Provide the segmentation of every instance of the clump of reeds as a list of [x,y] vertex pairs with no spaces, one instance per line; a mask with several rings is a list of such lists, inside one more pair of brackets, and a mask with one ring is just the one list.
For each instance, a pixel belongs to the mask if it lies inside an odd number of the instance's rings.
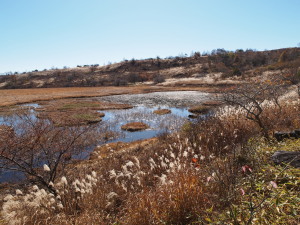
[[[297,199],[295,175],[286,175],[286,169],[275,168],[268,164],[268,153],[261,150],[269,147],[269,142],[262,137],[260,127],[254,122],[245,118],[243,110],[239,108],[228,107],[220,110],[206,120],[185,124],[180,132],[173,134],[166,134],[155,144],[133,150],[115,151],[96,161],[91,160],[86,167],[80,166],[68,178],[64,177],[51,184],[58,191],[54,194],[35,186],[31,187],[26,195],[24,190],[18,190],[15,195],[8,195],[3,205],[2,214],[5,220],[14,224],[31,224],[35,223],[50,224],[152,224],[212,224],[218,222],[226,224],[234,223],[239,224],[259,221],[266,224],[261,218],[271,212],[283,217],[297,210],[292,204],[296,205],[300,203]],[[270,133],[275,129],[294,128],[299,125],[299,104],[293,105],[284,105],[280,108],[276,106],[268,105],[262,115],[262,120]],[[282,219],[280,223],[291,224],[297,220],[290,217]],[[270,216],[269,221],[280,221]],[[278,207],[279,211],[275,212],[272,207]],[[296,198],[288,198],[289,193]],[[284,207],[279,204],[284,202],[287,198]],[[286,184],[291,181],[292,187]]]
[[121,129],[124,130],[133,132],[136,131],[144,130],[150,127],[146,124],[141,122],[132,122],[121,126]]

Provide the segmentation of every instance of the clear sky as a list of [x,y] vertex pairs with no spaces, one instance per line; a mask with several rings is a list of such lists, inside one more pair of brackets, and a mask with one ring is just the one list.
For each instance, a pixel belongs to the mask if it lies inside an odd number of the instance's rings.
[[12,71],[20,72],[55,67],[61,68],[65,66],[72,67],[85,64],[101,64],[134,58],[139,59],[154,57],[158,56],[163,57],[174,56],[184,53],[190,54],[193,50],[201,52],[218,48],[223,48],[229,50],[253,48],[259,50],[296,47],[300,40],[300,0],[0,0],[0,73]]

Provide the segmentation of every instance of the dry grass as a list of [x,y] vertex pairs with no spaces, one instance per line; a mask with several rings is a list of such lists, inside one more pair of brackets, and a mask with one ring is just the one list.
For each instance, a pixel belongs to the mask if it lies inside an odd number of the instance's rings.
[[146,129],[150,127],[146,124],[141,122],[133,122],[131,123],[126,124],[122,126],[121,125],[121,129],[132,132],[137,131],[145,130]]
[[37,111],[48,112],[56,111],[65,112],[84,111],[90,110],[95,111],[103,110],[120,109],[129,109],[134,107],[128,104],[122,104],[105,102],[95,101],[88,99],[80,98],[76,98],[78,99],[62,99],[44,102],[41,102],[40,107],[36,109]]
[[90,97],[94,97],[125,94],[130,94],[147,93],[159,91],[189,91],[193,90],[204,91],[215,91],[211,88],[199,87],[169,87],[147,86],[138,86],[116,87],[111,87],[83,87],[61,88],[51,88],[29,89],[18,89],[0,90],[1,99],[0,106],[17,105],[15,104],[27,103],[57,99],[69,98]]
[[70,112],[43,112],[38,114],[38,118],[43,119],[49,119],[57,126],[64,126],[79,125],[83,125],[95,123],[102,121],[103,114],[98,113],[93,111],[80,111],[76,112],[72,111]]
[[100,122],[102,119],[100,118],[105,116],[105,114],[97,112],[98,110],[121,109],[128,109],[133,107],[127,104],[120,104],[103,102],[81,99],[60,99],[56,100],[44,102],[41,103],[39,108],[36,109],[39,118],[48,118],[52,121],[57,125],[62,126],[74,125],[79,124],[87,124]]
[[[40,223],[45,224],[176,224],[269,224],[269,220],[273,224],[298,224],[300,198],[299,194],[298,175],[289,174],[285,169],[270,164],[269,158],[274,150],[262,151],[268,144],[272,146],[273,142],[266,142],[261,136],[261,130],[254,122],[247,120],[242,112],[235,108],[230,108],[214,115],[203,121],[185,124],[180,133],[165,135],[153,141],[141,141],[133,143],[116,143],[97,147],[90,160],[69,166],[67,176],[69,185],[64,187],[59,201],[54,201],[54,206],[61,202],[63,208],[30,208],[26,204],[12,205],[16,213],[15,217],[20,219],[26,214],[27,218],[26,224]],[[296,128],[299,124],[299,104],[283,105],[281,109],[275,106],[268,106],[262,115],[262,120],[271,134],[274,130]],[[88,176],[93,171],[97,171],[97,183],[89,185]],[[24,203],[25,194],[13,197],[13,203]],[[12,210],[8,209],[2,215],[8,220]],[[278,188],[270,188],[270,182],[277,182]],[[55,185],[59,188],[59,179]],[[284,146],[279,144],[279,149]],[[299,173],[298,169],[295,174]]]
[[167,109],[160,109],[153,111],[154,114],[163,115],[172,113],[171,112],[171,110]]
[[197,114],[207,114],[212,108],[212,106],[208,106],[200,105],[199,106],[195,106],[188,109],[189,112]]
[[[127,143],[123,142],[116,142],[98,146],[94,149],[90,156],[90,158],[89,163],[93,163],[97,164],[99,159],[101,159],[106,158],[112,155],[123,154],[129,154],[132,152],[138,151],[141,149],[145,149],[150,146],[151,147],[157,144],[158,140],[157,138],[150,138],[152,139],[140,140],[136,141]],[[80,164],[76,166],[81,166]],[[84,165],[84,163],[81,164]]]
[[208,106],[216,107],[221,105],[224,104],[220,101],[207,101],[203,103],[203,105]]
[[198,220],[201,215],[205,215],[205,209],[211,207],[211,203],[204,194],[206,188],[205,183],[199,179],[199,174],[194,170],[188,170],[186,171],[180,171],[171,177],[172,183],[160,186],[154,189],[150,189],[135,195],[130,196],[126,208],[123,209],[125,215],[120,220],[121,224],[143,225],[150,224],[189,224]]

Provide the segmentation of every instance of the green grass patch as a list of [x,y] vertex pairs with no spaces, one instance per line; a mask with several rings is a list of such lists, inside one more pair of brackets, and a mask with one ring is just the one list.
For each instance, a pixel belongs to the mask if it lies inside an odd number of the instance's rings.
[[62,110],[69,110],[83,108],[90,108],[99,107],[99,104],[95,103],[87,102],[79,102],[77,103],[72,103],[66,104],[60,107],[59,109]]
[[300,148],[300,139],[295,140],[291,139],[284,142],[267,144],[262,142],[256,147],[256,153],[253,157],[256,166],[252,168],[254,172],[248,172],[244,177],[239,180],[239,184],[237,188],[237,193],[240,193],[240,199],[234,203],[224,212],[219,216],[217,216],[216,220],[228,221],[234,221],[234,224],[299,224],[300,220],[300,169],[292,167],[288,165],[274,165],[270,160],[270,158],[274,152],[282,150],[287,151],[298,151]]
[[101,121],[101,117],[100,119],[99,115],[94,114],[90,113],[80,113],[72,115],[72,118],[78,120],[82,121],[93,122],[91,121],[97,122]]

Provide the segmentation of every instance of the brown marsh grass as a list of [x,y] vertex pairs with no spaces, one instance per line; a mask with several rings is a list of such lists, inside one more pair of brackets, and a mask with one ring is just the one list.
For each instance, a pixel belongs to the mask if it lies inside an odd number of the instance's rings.
[[133,132],[136,131],[144,130],[150,127],[146,124],[141,122],[132,122],[127,124],[126,124],[122,126],[121,127],[122,130],[125,130]]
[[153,111],[153,113],[160,115],[170,114],[171,112],[171,110],[167,109],[160,109]]
[[4,106],[35,102],[40,101],[46,101],[56,99],[70,98],[89,97],[96,97],[113,95],[128,94],[134,94],[147,93],[159,91],[186,91],[195,90],[199,91],[208,92],[215,91],[211,88],[199,87],[169,87],[147,86],[129,86],[119,87],[109,86],[107,87],[80,87],[58,88],[48,88],[26,89],[14,89],[0,90],[1,99],[0,106]]
[[[270,164],[269,157],[275,149],[273,145],[278,144],[280,148],[285,145],[276,143],[272,140],[265,140],[262,136],[260,128],[254,122],[247,120],[242,112],[235,108],[231,108],[220,112],[205,120],[200,120],[196,123],[186,123],[180,132],[173,134],[167,134],[155,141],[146,145],[138,143],[130,149],[117,144],[107,145],[101,155],[101,147],[96,155],[89,160],[70,167],[67,176],[56,180],[54,185],[60,193],[60,198],[51,200],[53,196],[44,195],[41,189],[33,190],[29,189],[29,196],[34,196],[38,193],[44,197],[39,202],[20,192],[5,198],[2,215],[7,221],[11,220],[26,224],[171,224],[298,224],[300,198],[296,171],[288,167],[283,168]],[[283,105],[280,107],[268,105],[261,118],[270,133],[278,129],[291,129],[299,126],[299,103],[295,104]],[[51,203],[48,207],[44,202]],[[268,219],[264,220],[267,215]]]

